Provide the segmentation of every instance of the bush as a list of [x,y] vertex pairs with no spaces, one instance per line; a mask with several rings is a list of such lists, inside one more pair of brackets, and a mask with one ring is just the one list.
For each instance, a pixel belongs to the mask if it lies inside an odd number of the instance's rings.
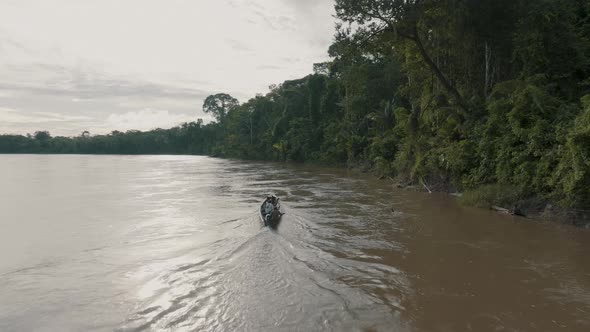
[[465,192],[460,199],[461,203],[468,206],[472,206],[484,208],[488,208],[492,206],[511,207],[523,198],[522,190],[512,185],[496,184],[487,184],[489,185],[484,185],[476,189]]

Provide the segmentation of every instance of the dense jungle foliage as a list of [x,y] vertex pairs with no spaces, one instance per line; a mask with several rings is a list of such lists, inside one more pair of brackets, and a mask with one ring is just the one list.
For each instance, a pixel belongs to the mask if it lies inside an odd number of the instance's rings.
[[0,139],[0,152],[103,153],[160,153],[199,154],[252,159],[328,163],[366,168],[384,176],[396,176],[408,182],[425,182],[439,190],[467,190],[491,185],[510,188],[510,194],[523,198],[536,197],[572,208],[590,208],[590,3],[586,0],[337,0],[335,5],[338,21],[334,43],[329,50],[332,61],[314,65],[314,74],[273,86],[266,95],[259,95],[241,104],[226,93],[208,97],[202,109],[216,118],[213,123],[193,122],[165,130],[114,132],[107,135],[51,138],[49,133],[41,131],[27,137],[3,135]]

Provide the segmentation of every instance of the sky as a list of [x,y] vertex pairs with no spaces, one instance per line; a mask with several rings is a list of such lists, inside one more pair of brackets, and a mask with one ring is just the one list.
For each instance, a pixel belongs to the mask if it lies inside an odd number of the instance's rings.
[[75,136],[86,130],[93,134],[102,134],[117,130],[168,128],[183,122],[203,118],[206,122],[212,119],[202,112],[202,102],[208,95],[223,92],[228,93],[244,102],[258,93],[267,93],[269,85],[304,76],[312,72],[313,64],[328,60],[327,50],[334,36],[333,0],[0,0],[0,134],[24,134],[46,129],[53,135]]

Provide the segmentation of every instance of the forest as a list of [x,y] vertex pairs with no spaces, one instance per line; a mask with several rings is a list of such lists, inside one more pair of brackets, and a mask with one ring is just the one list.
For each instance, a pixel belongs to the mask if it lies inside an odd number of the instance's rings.
[[506,205],[515,203],[543,208],[548,204],[579,211],[590,209],[590,2],[585,0],[335,0],[337,24],[333,44],[329,47],[330,62],[316,64],[308,76],[271,86],[269,91],[242,103],[226,93],[213,94],[204,101],[203,111],[216,119],[205,125],[201,119],[172,128],[90,135],[86,132],[76,137],[52,137],[46,130],[25,136],[0,135],[0,153],[160,154],[194,154],[247,159],[318,163],[358,168],[407,184],[427,183],[432,190],[466,193],[464,199],[474,205],[485,204]]

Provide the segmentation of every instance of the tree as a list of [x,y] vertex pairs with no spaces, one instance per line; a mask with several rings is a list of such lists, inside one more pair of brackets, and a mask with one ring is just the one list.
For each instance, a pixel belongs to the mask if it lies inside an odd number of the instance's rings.
[[235,98],[228,94],[222,93],[218,93],[220,94],[211,95],[206,98],[203,104],[203,113],[211,113],[215,117],[216,121],[221,123],[225,118],[228,112],[238,107],[240,102]]
[[343,37],[352,34],[363,42],[387,34],[393,34],[395,39],[400,38],[411,42],[416,48],[419,55],[446,91],[454,100],[461,109],[466,110],[466,105],[463,98],[457,89],[440,68],[427,50],[424,41],[432,37],[433,27],[429,24],[432,19],[427,16],[437,12],[441,8],[445,7],[444,1],[422,0],[393,0],[389,1],[377,0],[336,0],[336,16],[341,20],[351,26],[346,30],[341,30],[337,36]]
[[34,139],[40,142],[45,142],[52,138],[51,137],[50,133],[47,131],[36,131],[34,134]]

